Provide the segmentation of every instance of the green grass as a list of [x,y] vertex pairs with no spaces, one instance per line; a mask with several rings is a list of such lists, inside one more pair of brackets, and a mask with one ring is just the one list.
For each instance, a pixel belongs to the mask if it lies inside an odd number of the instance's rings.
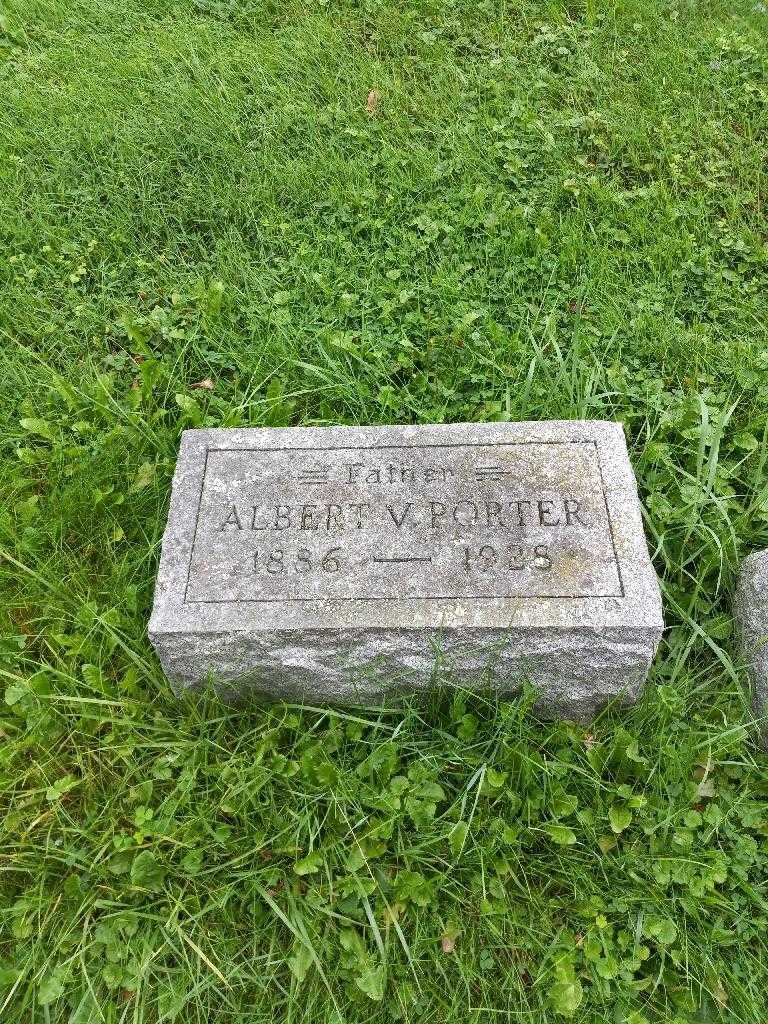
[[[0,0],[0,681],[0,1019],[10,1024],[323,1022],[599,1022],[625,1024],[764,1021],[768,980],[768,757],[758,749],[732,633],[729,599],[738,558],[768,543],[765,156],[768,146],[768,11],[751,0],[538,3],[249,0]],[[176,703],[147,643],[146,628],[178,437],[183,427],[516,419],[600,416],[624,421],[647,513],[647,534],[664,590],[667,633],[642,702],[634,710],[609,709],[590,729],[536,720],[530,693],[504,705],[459,691],[423,705],[380,712]]]

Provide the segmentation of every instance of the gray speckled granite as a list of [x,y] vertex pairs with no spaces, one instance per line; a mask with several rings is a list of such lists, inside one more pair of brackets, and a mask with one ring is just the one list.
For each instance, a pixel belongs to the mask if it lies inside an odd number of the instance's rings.
[[[738,577],[734,602],[734,611],[740,635],[743,656],[746,664],[753,690],[756,716],[764,719],[768,714],[768,549],[750,554],[741,565]],[[768,726],[763,724],[761,737],[763,746],[768,750]]]
[[416,426],[191,430],[182,436],[149,633],[165,670],[178,693],[212,679],[228,699],[255,691],[312,702],[377,702],[392,693],[454,682],[512,692],[527,678],[540,689],[542,712],[587,720],[615,695],[636,698],[664,629],[659,590],[645,543],[635,482],[620,424],[594,421],[539,422]]

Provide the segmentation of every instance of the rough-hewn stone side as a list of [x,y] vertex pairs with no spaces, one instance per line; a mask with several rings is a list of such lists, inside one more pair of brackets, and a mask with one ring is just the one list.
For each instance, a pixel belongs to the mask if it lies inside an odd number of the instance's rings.
[[588,721],[615,697],[633,703],[647,674],[659,637],[659,630],[616,629],[608,630],[562,630],[484,631],[482,637],[459,630],[441,635],[409,630],[306,631],[299,635],[290,632],[265,634],[175,635],[154,638],[155,646],[177,694],[206,683],[200,673],[201,665],[217,666],[214,681],[220,695],[232,701],[256,694],[311,703],[381,703],[404,692],[415,692],[450,685],[490,689],[507,696],[516,692],[523,681],[531,681],[542,694],[537,706],[543,715]]

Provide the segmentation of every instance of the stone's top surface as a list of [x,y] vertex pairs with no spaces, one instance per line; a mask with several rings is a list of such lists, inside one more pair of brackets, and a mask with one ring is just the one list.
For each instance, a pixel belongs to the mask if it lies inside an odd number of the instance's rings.
[[543,422],[412,426],[193,430],[183,433],[156,591],[150,633],[248,630],[381,628],[628,627],[658,631],[662,624],[659,590],[643,534],[638,498],[621,425],[607,422]]

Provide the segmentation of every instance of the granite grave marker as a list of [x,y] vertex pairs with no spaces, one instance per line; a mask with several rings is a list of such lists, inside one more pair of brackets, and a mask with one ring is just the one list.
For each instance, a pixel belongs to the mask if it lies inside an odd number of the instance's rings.
[[768,749],[768,726],[764,723],[768,712],[768,549],[751,553],[741,565],[738,576],[734,604],[734,612],[739,632],[742,651],[752,687],[755,712],[763,721],[761,732],[762,746]]
[[659,590],[644,538],[635,482],[620,423],[582,421],[411,426],[187,430],[182,436],[149,633],[168,677],[179,692],[212,679],[227,698],[253,691],[315,703],[381,701],[390,691],[423,688],[449,681],[512,692],[527,678],[539,688],[543,712],[586,719],[613,696],[637,697],[663,629]]

